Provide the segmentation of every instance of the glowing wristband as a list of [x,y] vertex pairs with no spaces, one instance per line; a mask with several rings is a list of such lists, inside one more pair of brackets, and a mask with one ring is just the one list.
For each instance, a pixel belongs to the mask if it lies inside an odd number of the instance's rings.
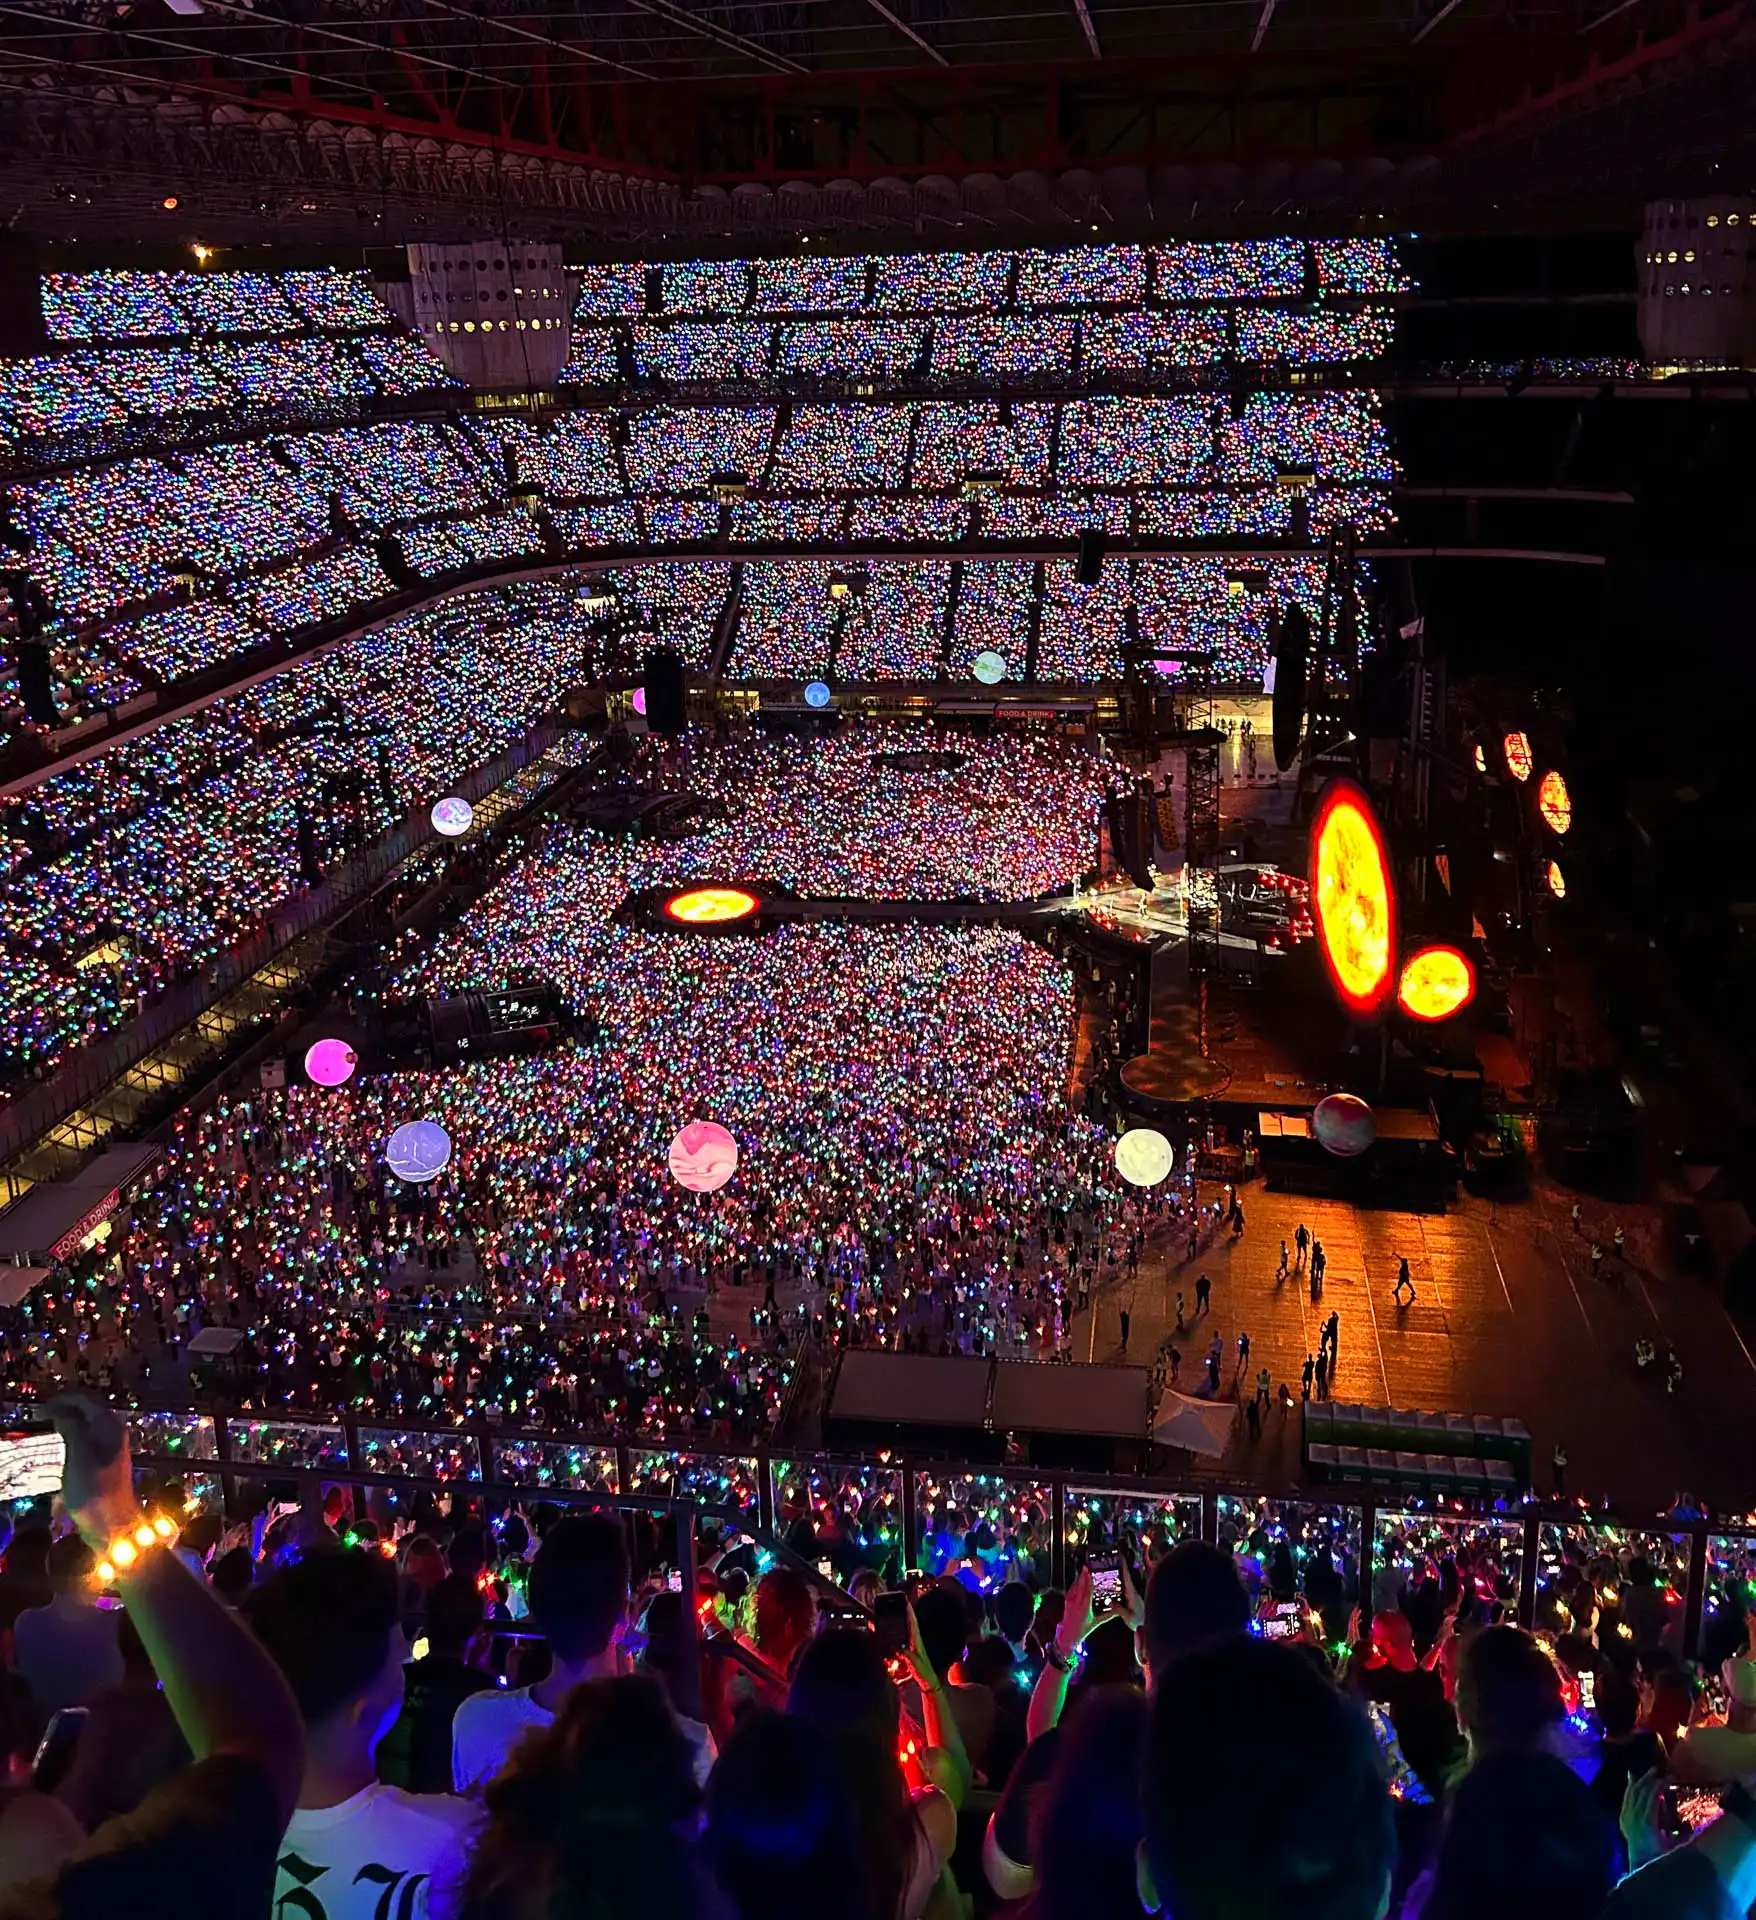
[[135,1568],[147,1552],[157,1547],[173,1545],[178,1535],[178,1528],[162,1514],[148,1519],[144,1517],[131,1531],[123,1531],[113,1538],[94,1570],[94,1578],[102,1585],[111,1585],[119,1575]]

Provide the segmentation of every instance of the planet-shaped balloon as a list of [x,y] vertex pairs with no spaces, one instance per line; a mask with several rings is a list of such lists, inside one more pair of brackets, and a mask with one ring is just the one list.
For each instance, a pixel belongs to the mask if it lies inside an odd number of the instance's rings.
[[633,689],[631,703],[633,711],[638,715],[645,716],[647,711],[646,694],[644,686]]
[[386,1160],[393,1173],[406,1182],[419,1185],[432,1181],[448,1164],[452,1150],[449,1134],[437,1123],[423,1119],[402,1124],[393,1131],[386,1145]]
[[977,681],[985,685],[996,685],[1005,677],[1006,669],[1004,658],[997,652],[987,650],[976,654],[972,670]]
[[693,1121],[681,1128],[670,1143],[668,1158],[671,1174],[680,1185],[691,1191],[705,1193],[716,1191],[729,1182],[738,1167],[738,1144],[725,1128],[714,1122]]
[[358,1065],[358,1054],[343,1040],[331,1037],[318,1040],[308,1049],[304,1063],[307,1076],[315,1084],[327,1087],[341,1086],[352,1077]]
[[1376,1137],[1376,1126],[1371,1107],[1363,1100],[1346,1092],[1328,1095],[1316,1105],[1312,1118],[1312,1132],[1322,1146],[1331,1154],[1345,1158],[1357,1157],[1369,1149]]
[[1155,1185],[1167,1177],[1175,1163],[1175,1153],[1171,1143],[1161,1132],[1151,1128],[1137,1127],[1124,1132],[1115,1144],[1114,1159],[1118,1173],[1131,1184],[1144,1187]]
[[467,800],[458,796],[451,796],[442,799],[433,806],[429,815],[435,831],[446,837],[457,837],[467,832],[474,820],[473,808]]
[[814,709],[822,709],[829,705],[832,697],[830,687],[821,680],[814,680],[806,685],[803,690],[803,697],[807,705]]

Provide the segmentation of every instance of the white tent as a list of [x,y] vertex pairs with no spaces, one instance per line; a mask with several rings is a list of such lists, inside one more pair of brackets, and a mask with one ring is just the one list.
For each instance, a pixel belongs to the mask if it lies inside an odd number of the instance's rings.
[[1212,1458],[1223,1456],[1238,1411],[1237,1403],[1231,1400],[1209,1401],[1166,1391],[1160,1399],[1153,1435],[1154,1441]]

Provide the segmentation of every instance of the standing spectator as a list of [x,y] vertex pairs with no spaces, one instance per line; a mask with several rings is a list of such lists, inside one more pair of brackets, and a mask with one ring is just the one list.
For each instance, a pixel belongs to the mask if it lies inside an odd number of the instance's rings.
[[28,1609],[19,1615],[14,1631],[15,1661],[37,1708],[45,1718],[61,1708],[82,1704],[100,1690],[119,1686],[124,1676],[116,1613],[97,1607],[92,1582],[95,1554],[75,1532],[55,1541],[48,1550],[46,1564],[52,1597],[46,1606]]
[[1421,1920],[1480,1920],[1489,1914],[1511,1920],[1596,1920],[1617,1878],[1619,1840],[1615,1826],[1577,1775],[1560,1760],[1543,1753],[1497,1753],[1471,1769],[1458,1787],[1448,1809]]
[[787,1710],[830,1735],[835,1767],[860,1810],[860,1868],[871,1893],[874,1913],[886,1920],[918,1920],[955,1847],[963,1761],[953,1721],[914,1631],[911,1657],[916,1664],[928,1719],[927,1734],[941,1752],[928,1751],[922,1771],[929,1783],[913,1793],[898,1755],[901,1730],[898,1695],[871,1634],[836,1628],[813,1639],[801,1658],[789,1693]]
[[562,1916],[590,1916],[592,1920],[707,1920],[717,1912],[697,1836],[700,1802],[689,1746],[657,1681],[647,1675],[586,1679],[567,1690],[553,1715],[517,1745],[508,1766],[485,1782],[486,1820],[472,1850],[459,1913],[460,1920],[562,1920]]
[[709,1863],[735,1920],[773,1920],[773,1916],[797,1916],[799,1920],[893,1920],[879,1905],[883,1893],[866,1878],[862,1853],[862,1820],[851,1779],[839,1764],[833,1736],[800,1716],[758,1710],[747,1714],[730,1738],[708,1784],[705,1841]]
[[814,1592],[802,1575],[787,1567],[774,1567],[757,1582],[753,1603],[753,1649],[778,1678],[778,1683],[766,1682],[740,1668],[728,1689],[735,1712],[753,1703],[777,1708],[784,1703],[786,1685],[799,1654],[815,1632],[817,1615]]
[[452,1789],[452,1729],[456,1711],[465,1699],[494,1686],[489,1676],[466,1662],[465,1651],[484,1623],[484,1599],[475,1581],[458,1571],[445,1577],[427,1595],[424,1623],[427,1653],[405,1665],[402,1710],[377,1750],[376,1766],[379,1779],[415,1793],[443,1793]]
[[645,1643],[639,1659],[640,1670],[659,1678],[693,1752],[697,1783],[705,1788],[718,1754],[714,1734],[702,1715],[700,1649],[681,1594],[665,1590],[653,1596],[641,1623]]
[[452,1731],[452,1775],[457,1792],[472,1792],[500,1769],[520,1735],[530,1727],[546,1727],[554,1720],[566,1695],[583,1681],[615,1676],[618,1639],[627,1621],[629,1573],[627,1542],[620,1522],[610,1514],[593,1512],[562,1519],[548,1532],[531,1566],[527,1590],[530,1616],[545,1638],[553,1661],[550,1673],[534,1685],[509,1691],[491,1690],[468,1697],[457,1709]]
[[991,1688],[961,1683],[961,1664],[965,1658],[968,1619],[961,1593],[941,1583],[921,1591],[913,1605],[923,1646],[934,1672],[943,1678],[948,1706],[956,1721],[973,1769],[985,1775],[996,1722],[997,1701]]
[[1374,1739],[1363,1713],[1335,1689],[1306,1654],[1291,1647],[1235,1635],[1173,1662],[1156,1682],[1143,1778],[1142,1903],[1149,1911],[1188,1920],[1379,1920],[1384,1912],[1396,1852],[1392,1811]]
[[301,1893],[319,1904],[328,1920],[376,1920],[383,1903],[400,1894],[408,1897],[415,1920],[424,1908],[451,1913],[477,1809],[451,1794],[415,1795],[377,1780],[372,1766],[375,1749],[401,1709],[405,1655],[396,1571],[376,1552],[315,1550],[256,1589],[245,1611],[292,1687],[305,1722],[307,1743],[303,1780],[277,1865],[277,1901],[282,1911],[297,1911]]
[[1145,1697],[1133,1687],[1108,1685],[1093,1689],[1062,1738],[1036,1810],[1033,1845],[1036,1864],[1035,1891],[1027,1910],[1029,1920],[1135,1920],[1139,1913],[1137,1856],[1142,1830],[1138,1785],[1149,1711]]

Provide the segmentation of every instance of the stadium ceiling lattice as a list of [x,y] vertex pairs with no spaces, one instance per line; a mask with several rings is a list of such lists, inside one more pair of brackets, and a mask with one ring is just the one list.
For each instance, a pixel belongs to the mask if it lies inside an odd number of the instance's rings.
[[177,239],[196,222],[215,240],[397,241],[469,226],[674,241],[833,233],[983,240],[1212,223],[1325,224],[1370,213],[1410,220],[1691,189],[1741,170],[1756,148],[1756,21],[1741,0],[1181,0],[613,0],[561,9],[490,0],[0,0],[0,154],[22,226],[63,236]]

